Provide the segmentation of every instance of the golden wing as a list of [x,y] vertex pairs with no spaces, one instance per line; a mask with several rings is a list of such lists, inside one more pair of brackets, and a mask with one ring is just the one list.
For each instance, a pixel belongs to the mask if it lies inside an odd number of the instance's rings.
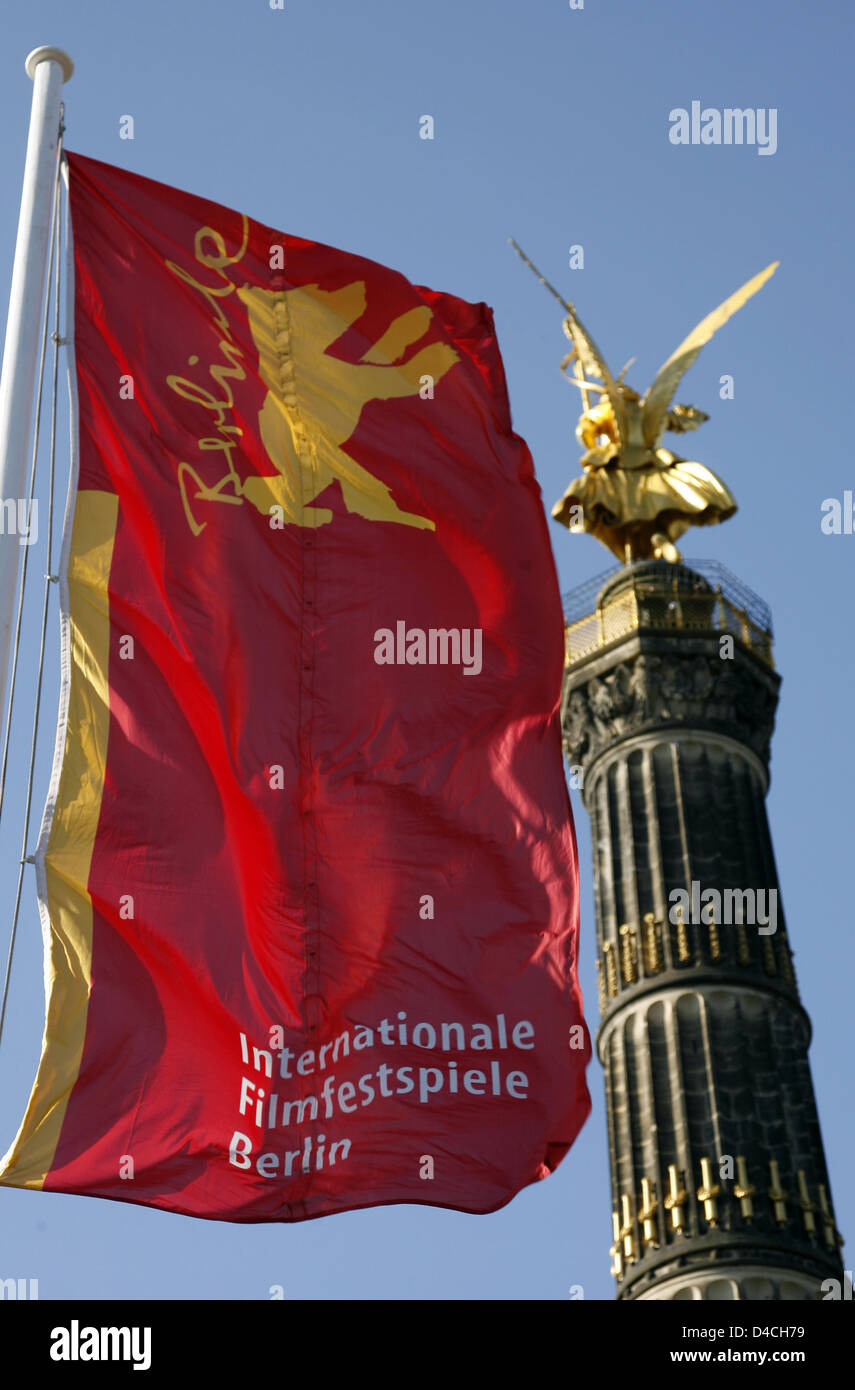
[[642,429],[645,442],[651,448],[656,445],[663,431],[667,412],[681,378],[696,359],[701,349],[712,337],[718,329],[754,295],[771,276],[779,265],[777,260],[751,279],[700,322],[659,370],[653,382],[642,401]]
[[573,310],[564,321],[564,330],[574,347],[576,358],[574,369],[577,379],[591,382],[602,381],[613,412],[620,445],[626,444],[626,424],[623,400],[618,387],[596,345],[581,323]]

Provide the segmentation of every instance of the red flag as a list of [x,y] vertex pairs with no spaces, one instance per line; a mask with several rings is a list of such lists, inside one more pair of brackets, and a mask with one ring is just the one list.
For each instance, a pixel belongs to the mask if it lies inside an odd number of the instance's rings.
[[26,1118],[0,1172],[2,1183],[137,1201],[193,1215],[240,1221],[293,1220],[401,1200],[489,1212],[558,1164],[589,1112],[584,1070],[590,1052],[576,976],[578,900],[575,840],[561,760],[558,707],[563,648],[562,614],[540,497],[526,445],[514,434],[490,309],[412,285],[400,274],[360,257],[272,230],[223,207],[75,154],[69,157],[75,276],[74,331],[79,437],[65,545],[63,694],[57,761],[37,858],[50,990],[43,1054]]

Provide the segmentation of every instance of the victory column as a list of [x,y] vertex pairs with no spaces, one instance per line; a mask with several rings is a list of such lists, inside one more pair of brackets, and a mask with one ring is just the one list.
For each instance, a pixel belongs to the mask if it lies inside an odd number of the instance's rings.
[[643,397],[623,381],[631,362],[615,378],[572,307],[544,280],[566,311],[564,329],[574,348],[561,365],[581,392],[583,407],[577,430],[584,469],[552,511],[572,532],[594,534],[623,564],[567,596],[562,722],[566,758],[583,772],[583,798],[592,822],[600,1021],[596,1048],[605,1073],[612,1198],[612,1266],[619,1299],[821,1300],[824,1280],[843,1281],[840,1248],[808,1061],[810,1025],[795,978],[765,806],[770,745],[780,680],[773,667],[770,615],[766,605],[717,562],[684,563],[674,543],[689,527],[725,521],[737,508],[731,493],[710,470],[661,446],[662,433],[694,430],[708,417],[694,407],[672,404],[679,382],[712,334],[775,272],[775,262],[704,319],[666,362]]

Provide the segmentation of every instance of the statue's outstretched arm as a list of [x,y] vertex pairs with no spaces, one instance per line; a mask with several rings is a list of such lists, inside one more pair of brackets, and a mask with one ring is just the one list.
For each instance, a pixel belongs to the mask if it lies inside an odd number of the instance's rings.
[[696,429],[709,418],[707,413],[693,406],[675,405],[668,411],[664,428],[670,432],[683,433]]

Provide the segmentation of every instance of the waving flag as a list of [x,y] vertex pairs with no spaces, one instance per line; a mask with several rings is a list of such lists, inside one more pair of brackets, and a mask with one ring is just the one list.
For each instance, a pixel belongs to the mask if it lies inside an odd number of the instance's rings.
[[37,856],[49,988],[42,1058],[23,1125],[0,1169],[3,1184],[129,1200],[198,1216],[241,1221],[296,1220],[383,1202],[422,1202],[485,1213],[555,1168],[589,1113],[584,1071],[590,1052],[576,977],[578,897],[575,840],[561,761],[558,708],[563,646],[561,603],[529,451],[512,431],[503,372],[489,309],[422,288],[364,258],[267,228],[235,212],[90,159],[69,155],[74,252],[75,457],[63,559],[63,683],[56,764]]

